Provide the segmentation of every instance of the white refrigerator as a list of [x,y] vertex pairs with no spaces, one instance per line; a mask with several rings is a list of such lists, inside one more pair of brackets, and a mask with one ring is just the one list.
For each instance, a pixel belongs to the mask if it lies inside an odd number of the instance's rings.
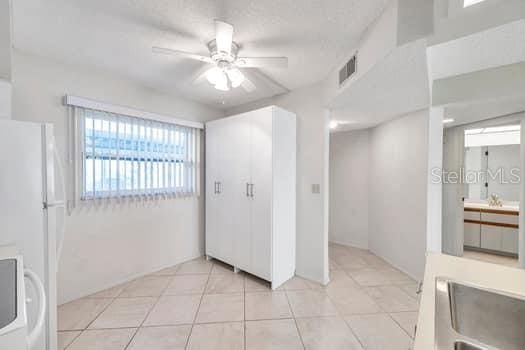
[[[45,289],[47,304],[44,330],[36,343],[35,350],[55,350],[57,346],[56,277],[57,271],[58,247],[62,239],[64,211],[64,203],[55,197],[55,181],[62,182],[61,170],[54,164],[57,159],[52,125],[8,120],[0,120],[0,246],[15,246],[18,253],[23,256],[24,265],[34,271],[43,283]],[[31,329],[36,321],[38,308],[38,297],[35,290],[31,289],[30,284],[26,283],[27,312],[28,328]]]

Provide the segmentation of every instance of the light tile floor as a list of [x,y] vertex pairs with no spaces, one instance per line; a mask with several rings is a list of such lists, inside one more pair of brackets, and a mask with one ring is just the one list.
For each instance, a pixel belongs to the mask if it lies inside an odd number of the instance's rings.
[[463,257],[465,258],[477,260],[511,267],[519,268],[519,260],[516,258],[505,256],[496,255],[483,252],[465,250]]
[[241,350],[268,349],[343,350],[406,350],[411,348],[419,303],[416,282],[368,251],[330,244],[330,283],[326,286],[295,277],[273,292],[268,283],[250,275],[233,273],[232,267],[216,261],[209,262],[202,258],[156,272],[133,281],[60,306],[58,311],[59,329],[59,350],[176,350],[180,349]]

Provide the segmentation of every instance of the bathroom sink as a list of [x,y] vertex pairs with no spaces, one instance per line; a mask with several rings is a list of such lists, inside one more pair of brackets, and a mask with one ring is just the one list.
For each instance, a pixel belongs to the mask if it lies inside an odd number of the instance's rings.
[[459,350],[521,350],[525,349],[525,298],[498,291],[491,290],[443,278],[436,278],[436,303],[435,324],[436,350],[454,349]]

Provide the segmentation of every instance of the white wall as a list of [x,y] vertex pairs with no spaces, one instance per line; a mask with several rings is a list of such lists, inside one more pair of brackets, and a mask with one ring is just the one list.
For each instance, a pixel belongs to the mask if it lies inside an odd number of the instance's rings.
[[0,79],[9,81],[11,78],[11,59],[12,35],[11,30],[12,26],[11,17],[11,0],[0,0]]
[[439,13],[436,17],[435,35],[428,40],[433,45],[453,40],[457,38],[479,32],[508,23],[523,19],[525,12],[525,3],[521,0],[486,0],[480,3],[464,8],[463,7],[463,0],[445,0],[436,0],[436,4],[439,8]]
[[11,29],[11,0],[0,0],[0,119],[10,119],[11,113],[12,96],[11,91],[11,54],[12,50]]
[[11,119],[12,99],[12,89],[10,81],[0,79],[0,119]]
[[[343,91],[350,88],[358,80],[373,68],[376,64],[382,60],[393,50],[397,47],[398,0],[391,0],[388,4],[379,18],[373,23],[369,27],[356,49],[344,55],[342,61],[331,71],[326,79],[325,96],[325,102],[331,102]],[[357,56],[356,73],[340,87],[338,78],[339,70],[346,61],[357,52]]]
[[398,15],[397,42],[399,46],[407,43],[427,36],[433,34],[434,26],[434,0],[398,0]]
[[[296,274],[323,283],[328,280],[328,224],[326,203],[328,194],[327,182],[328,144],[329,133],[328,126],[328,115],[322,104],[322,85],[315,85],[296,90],[286,94],[254,103],[230,109],[227,114],[232,115],[274,104],[297,114],[297,249]],[[312,193],[311,188],[312,184],[321,184],[321,194]]]
[[504,201],[520,201],[520,193],[521,183],[519,182],[514,183],[506,182],[512,180],[511,171],[518,169],[521,169],[521,156],[520,151],[521,145],[510,145],[488,146],[488,169],[491,169],[492,174],[496,174],[498,170],[503,169],[504,173],[503,179],[498,178],[494,179],[489,176],[488,181],[488,195],[495,193]]
[[[59,265],[58,284],[59,304],[108,287],[135,277],[203,254],[204,229],[204,215],[203,196],[199,198],[177,199],[131,205],[76,211],[66,221],[66,233],[62,255]],[[148,89],[128,80],[114,77],[107,73],[92,70],[88,71],[75,67],[15,52],[13,70],[13,119],[53,123],[60,153],[65,156],[67,110],[62,104],[62,97],[68,93],[190,120],[205,121],[223,115],[223,113],[193,102],[170,96]]]
[[[485,156],[483,155],[484,148],[480,146],[478,147],[473,147],[465,148],[465,154],[464,158],[465,166],[465,172],[480,173],[485,168],[486,172],[486,162],[482,162]],[[467,192],[465,198],[468,199],[479,200],[488,198],[487,196],[484,184],[480,181],[476,182],[470,183],[466,186],[467,188]]]
[[330,134],[330,197],[329,238],[331,242],[368,249],[368,206],[369,190],[369,130],[359,130],[361,131],[339,132]]
[[371,251],[382,257],[393,265],[417,279],[422,279],[425,261],[427,225],[427,207],[428,151],[429,147],[428,140],[429,111],[425,110],[413,113],[380,125],[370,131],[370,139],[369,226],[369,246]]
[[464,104],[495,100],[502,98],[507,98],[515,96],[520,96],[522,91],[525,91],[525,62],[496,67],[436,80],[433,81],[432,92],[432,102],[433,106],[459,105]]

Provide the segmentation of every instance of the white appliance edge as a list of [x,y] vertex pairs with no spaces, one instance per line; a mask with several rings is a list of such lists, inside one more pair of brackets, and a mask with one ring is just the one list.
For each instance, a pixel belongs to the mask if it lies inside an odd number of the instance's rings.
[[[55,146],[52,125],[6,120],[0,120],[0,157],[1,161],[0,182],[0,190],[2,194],[0,198],[0,245],[14,244],[24,260],[25,266],[34,271],[43,282],[45,288],[47,309],[44,332],[37,340],[34,350],[55,350],[57,345],[56,286],[57,256],[57,211],[61,209],[55,197]],[[27,305],[29,329],[33,328],[36,321],[38,305]],[[33,300],[38,300],[35,289],[27,288],[26,295]]]

